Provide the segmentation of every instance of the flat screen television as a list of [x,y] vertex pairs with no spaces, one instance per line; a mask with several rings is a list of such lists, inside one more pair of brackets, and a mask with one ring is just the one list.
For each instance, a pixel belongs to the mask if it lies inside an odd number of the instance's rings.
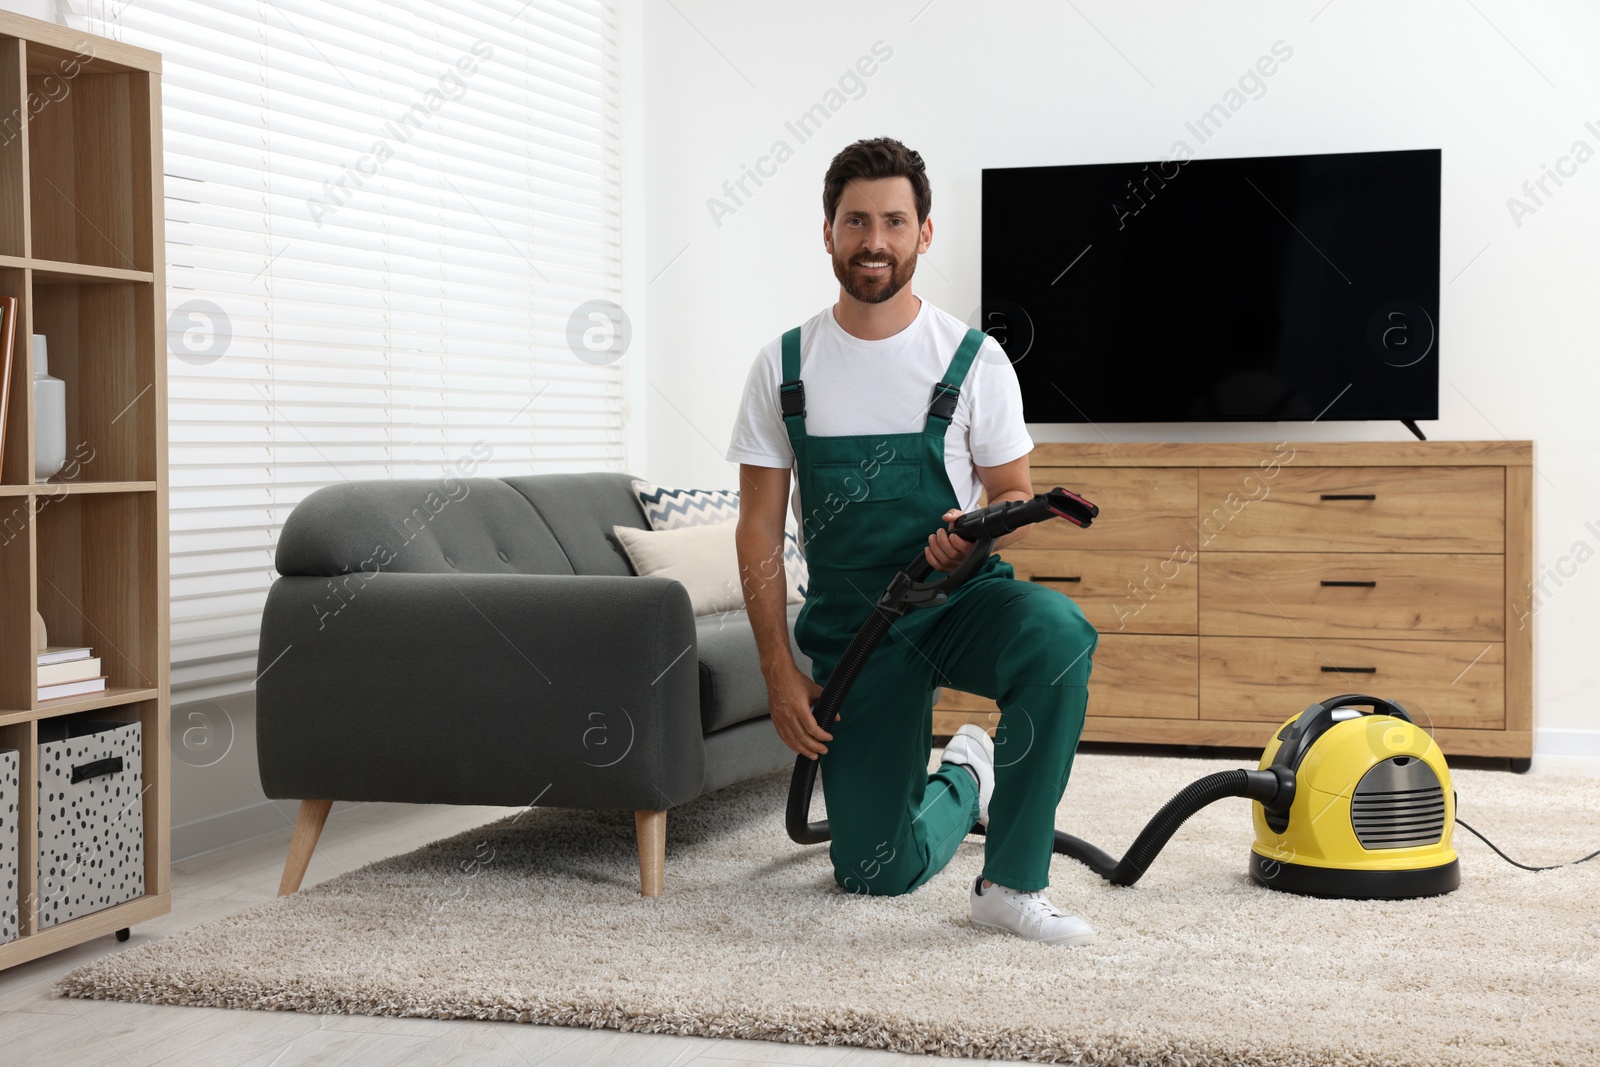
[[1403,420],[1419,435],[1413,420],[1437,419],[1441,151],[1423,150],[985,169],[982,182],[982,304],[977,325],[999,339],[1020,378],[1028,423],[1077,423],[1293,420]]

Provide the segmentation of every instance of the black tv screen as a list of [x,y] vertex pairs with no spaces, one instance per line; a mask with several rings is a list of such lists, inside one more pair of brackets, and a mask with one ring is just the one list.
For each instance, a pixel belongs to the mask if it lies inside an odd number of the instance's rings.
[[993,169],[982,171],[982,328],[997,338],[1017,370],[1030,423],[1437,419],[1440,198],[1440,150],[1357,153]]

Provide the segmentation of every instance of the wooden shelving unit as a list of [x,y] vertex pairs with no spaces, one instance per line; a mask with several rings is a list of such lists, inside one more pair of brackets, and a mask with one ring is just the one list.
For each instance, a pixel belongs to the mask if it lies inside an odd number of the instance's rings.
[[[169,912],[169,643],[164,268],[159,54],[11,13],[0,12],[0,293],[19,299],[19,317],[0,485],[0,746],[21,753],[20,937],[0,947],[0,968],[6,968]],[[38,723],[64,716],[142,723],[145,895],[44,930],[37,924]],[[32,353],[29,335],[49,336],[50,373],[67,385],[68,466],[49,482],[33,485]],[[92,645],[108,676],[108,690],[89,696],[38,702],[31,622],[36,609],[46,620],[52,643]]]

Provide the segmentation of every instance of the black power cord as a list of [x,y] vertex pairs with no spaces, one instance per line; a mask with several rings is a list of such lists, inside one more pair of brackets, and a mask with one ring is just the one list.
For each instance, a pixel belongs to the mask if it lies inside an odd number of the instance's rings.
[[1455,821],[1456,825],[1467,830],[1482,841],[1504,860],[1521,869],[1534,872],[1555,869],[1580,863],[1593,859],[1600,854],[1600,849],[1581,858],[1567,863],[1544,866],[1532,866],[1521,863],[1512,859],[1481,833],[1458,817]]

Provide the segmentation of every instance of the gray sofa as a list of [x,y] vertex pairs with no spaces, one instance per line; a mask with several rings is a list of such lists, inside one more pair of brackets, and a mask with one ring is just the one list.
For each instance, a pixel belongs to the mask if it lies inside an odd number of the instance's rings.
[[[496,478],[348,482],[317,489],[296,507],[282,529],[261,629],[256,693],[258,758],[267,797],[303,801],[279,893],[297,890],[330,806],[336,800],[622,809],[635,811],[642,893],[661,893],[666,811],[711,790],[789,766],[794,758],[771,725],[754,639],[744,611],[696,619],[683,585],[669,579],[636,576],[610,527],[649,528],[626,473],[585,473]],[[802,671],[810,662],[794,647]]]

